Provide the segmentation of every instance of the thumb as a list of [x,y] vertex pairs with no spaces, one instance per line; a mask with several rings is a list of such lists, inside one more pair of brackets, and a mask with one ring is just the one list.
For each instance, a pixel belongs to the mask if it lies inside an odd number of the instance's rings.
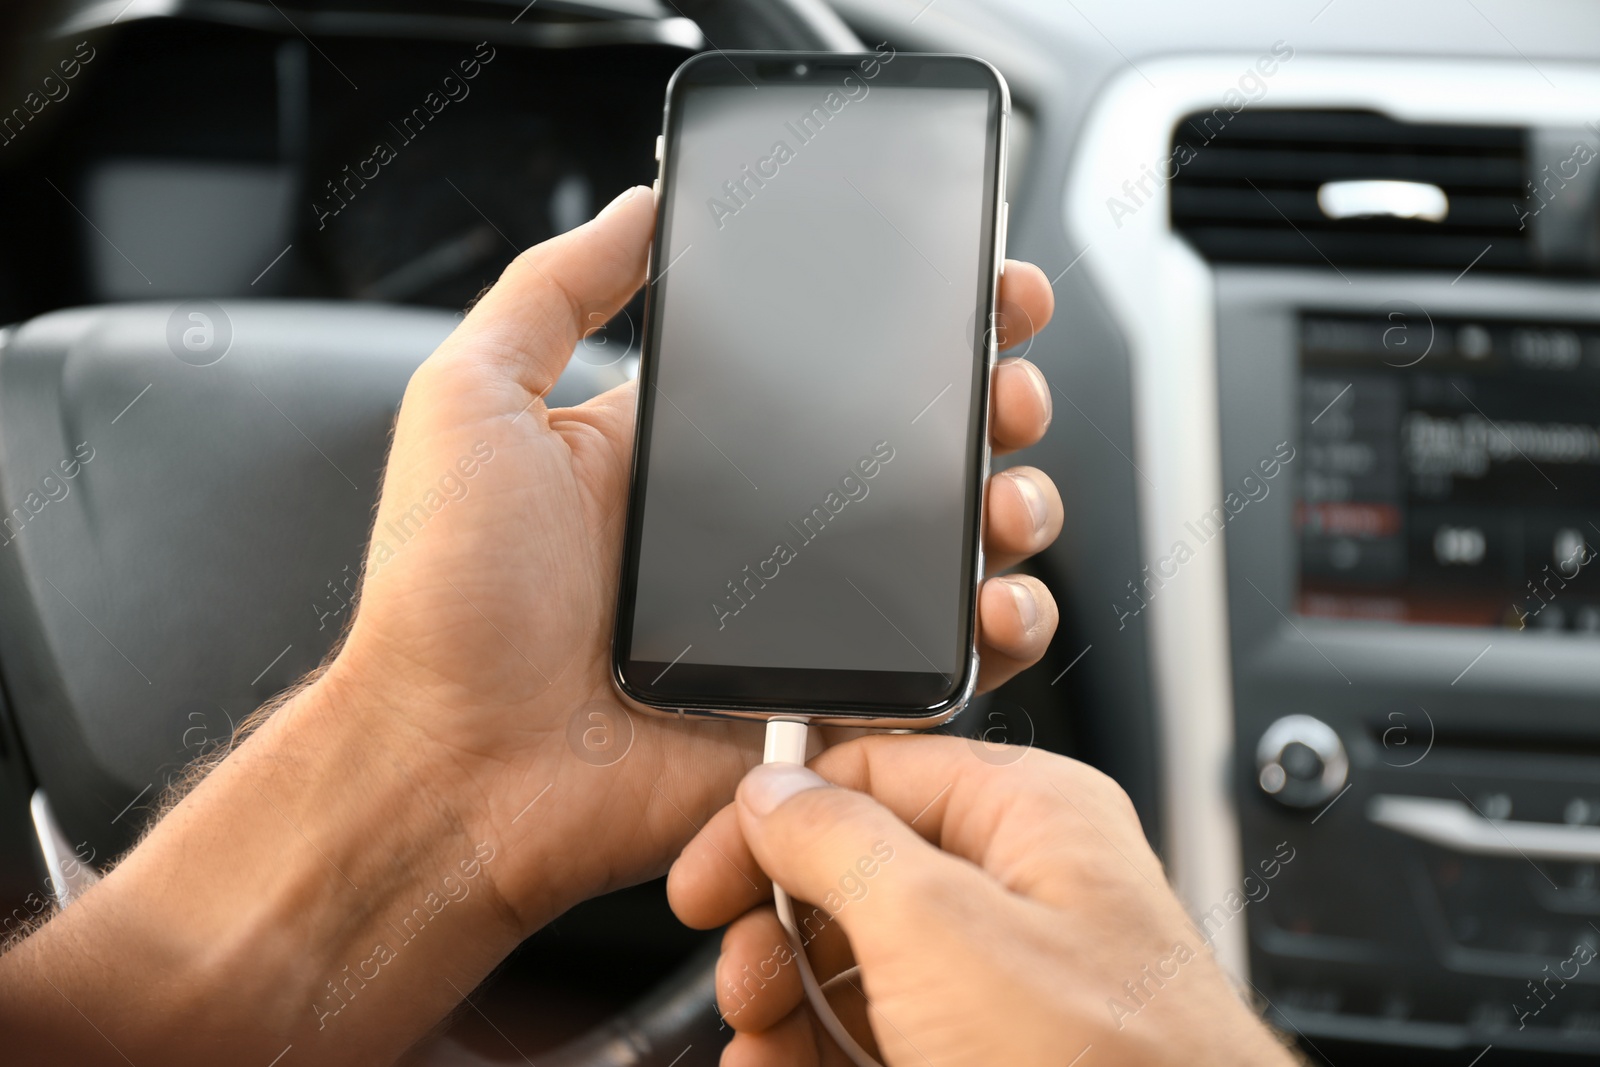
[[654,220],[654,199],[648,187],[636,186],[623,192],[591,221],[521,252],[439,350],[444,360],[489,358],[506,364],[511,376],[536,397],[547,394],[582,337],[614,316],[643,283]]
[[980,902],[994,890],[994,883],[973,865],[937,849],[871,796],[832,785],[804,766],[777,763],[754,767],[738,788],[736,806],[742,834],[761,868],[794,898],[811,903],[809,909],[796,905],[796,921],[804,941],[816,936],[830,918],[839,920],[864,967],[870,967],[873,955],[905,948],[904,938],[924,929],[929,910],[949,901]]

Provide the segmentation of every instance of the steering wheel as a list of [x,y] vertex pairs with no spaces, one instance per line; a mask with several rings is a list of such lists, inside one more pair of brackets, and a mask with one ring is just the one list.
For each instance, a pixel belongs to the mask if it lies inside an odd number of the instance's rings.
[[[40,851],[62,903],[94,879],[93,866],[131,845],[138,815],[193,758],[228,740],[240,719],[318,665],[342,630],[360,570],[394,417],[412,371],[453,328],[457,317],[444,312],[364,303],[227,299],[90,306],[52,312],[0,331],[0,658],[7,668],[0,712],[0,782],[26,782]],[[719,1047],[712,999],[716,944],[710,942],[660,987],[599,1028],[539,1060],[543,1066],[668,1065],[686,1046]],[[859,51],[862,44],[822,0],[668,0],[717,47]],[[626,379],[619,364],[579,356],[551,392],[552,406],[578,403]],[[446,1038],[412,1052],[413,1062],[460,1067],[490,1063]],[[0,857],[22,844],[0,838]]]

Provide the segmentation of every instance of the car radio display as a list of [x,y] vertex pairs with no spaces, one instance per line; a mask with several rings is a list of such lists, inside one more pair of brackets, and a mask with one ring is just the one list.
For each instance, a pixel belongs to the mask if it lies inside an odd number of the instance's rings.
[[1300,421],[1305,450],[1295,514],[1300,562],[1299,612],[1309,616],[1600,633],[1600,567],[1593,566],[1600,543],[1600,326],[1433,318],[1413,304],[1392,312],[1362,317],[1307,314],[1300,319]]

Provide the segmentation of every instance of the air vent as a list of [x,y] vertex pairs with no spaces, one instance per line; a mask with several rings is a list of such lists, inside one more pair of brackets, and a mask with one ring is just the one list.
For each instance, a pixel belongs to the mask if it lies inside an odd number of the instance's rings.
[[[1234,114],[1220,109],[1191,115],[1178,123],[1173,142],[1171,197],[1172,224],[1209,260],[1232,262],[1332,265],[1336,268],[1434,269],[1455,274],[1471,265],[1478,271],[1523,271],[1535,268],[1529,228],[1522,225],[1528,178],[1526,135],[1521,128],[1403,123],[1375,113],[1351,111],[1247,110]],[[1394,213],[1364,209],[1374,187],[1328,186],[1340,182],[1396,182],[1410,185],[1376,187],[1377,200],[1393,192]],[[1441,220],[1404,216],[1406,203],[1437,203],[1440,189],[1449,202]],[[1337,194],[1354,189],[1358,215],[1340,218],[1339,205],[1352,199]]]

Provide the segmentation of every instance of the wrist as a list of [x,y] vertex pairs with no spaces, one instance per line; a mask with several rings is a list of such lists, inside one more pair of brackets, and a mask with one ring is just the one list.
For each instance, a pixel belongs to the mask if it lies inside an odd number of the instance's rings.
[[193,1049],[220,1040],[235,1048],[242,1035],[258,1034],[269,1059],[291,1041],[301,1062],[349,1062],[383,1048],[397,1054],[477,984],[521,938],[485,874],[499,856],[496,843],[474,840],[440,783],[447,780],[429,752],[389,726],[389,711],[336,665],[285,703],[183,800],[107,878],[45,930],[96,946],[99,955],[150,974],[147,1004],[162,1007],[137,1016],[89,969],[57,979],[108,1016],[123,1016],[119,1031],[133,1044],[184,1062],[173,1035]]
[[[719,807],[671,788],[658,749],[636,736],[656,727],[615,705],[606,682],[595,683],[596,663],[585,660],[552,670],[552,682],[512,655],[523,668],[486,665],[452,657],[450,674],[419,664],[373,624],[364,628],[359,619],[330,675],[390,706],[386,728],[425,754],[442,794],[437,803],[453,812],[473,842],[490,841],[501,855],[485,872],[508,921],[524,938],[581,901],[658,874],[672,855],[697,825],[686,811],[702,821]],[[716,758],[738,770],[709,765],[704,751],[693,753],[680,770],[701,791],[712,795],[719,780],[730,789],[745,761],[734,749],[719,745]],[[587,748],[589,733],[601,733],[621,745],[614,758],[595,762]]]
[[[292,1030],[309,1030],[326,1046],[371,1047],[378,1035],[427,1027],[457,1002],[447,974],[461,992],[470,991],[524,936],[489,875],[501,854],[500,843],[476,835],[469,779],[424,738],[410,736],[380,690],[337,659],[320,678],[277,712],[241,752],[246,774],[278,823],[293,836],[281,838],[297,856],[294,873],[268,896],[260,920],[282,948],[308,960],[293,996],[284,999]],[[296,930],[302,943],[276,936],[285,929]]]
[[[484,704],[463,686],[425,670],[409,670],[404,660],[357,628],[318,686],[328,686],[328,702],[335,707],[353,707],[384,739],[383,746],[395,768],[413,787],[407,803],[425,808],[449,824],[449,835],[466,847],[463,858],[485,843],[494,853],[474,887],[517,943],[580,900],[556,873],[566,871],[555,841],[563,835],[551,826],[551,799],[562,794],[563,756],[569,755],[560,735],[539,728],[542,712],[537,704]],[[519,733],[506,727],[519,721],[529,728]],[[546,698],[559,704],[561,695]]]
[[[1213,973],[1210,989],[1211,996],[1202,1003],[1189,1025],[1173,1036],[1173,1048],[1179,1048],[1203,1027],[1212,1027],[1212,1039],[1206,1043],[1215,1063],[1256,1067],[1293,1067],[1298,1061],[1278,1032],[1265,1022],[1251,1002],[1249,984],[1229,975],[1214,958],[1207,962]],[[1180,1062],[1197,1062],[1206,1058],[1190,1056]]]

